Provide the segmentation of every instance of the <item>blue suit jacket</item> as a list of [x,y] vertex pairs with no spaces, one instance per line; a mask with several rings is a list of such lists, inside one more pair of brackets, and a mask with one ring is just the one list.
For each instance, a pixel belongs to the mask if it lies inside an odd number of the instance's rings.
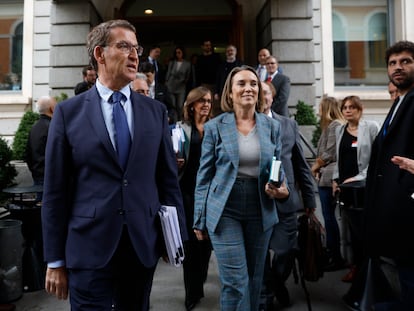
[[[194,227],[200,230],[206,229],[210,232],[214,232],[219,221],[236,178],[238,170],[239,164],[238,134],[235,121],[235,117],[233,113],[223,113],[205,124],[204,129],[204,136],[202,144],[202,154],[197,179],[195,195]],[[274,154],[279,160],[281,152],[280,127],[279,122],[260,113],[256,113],[256,124],[259,135],[260,143],[260,172],[258,178],[258,184],[260,196],[260,204],[262,213],[263,229],[264,231],[270,228],[278,222],[275,200],[269,198],[264,190],[269,178],[269,171]]]
[[120,238],[124,224],[127,226],[132,243],[141,262],[148,267],[154,266],[159,258],[162,244],[160,225],[157,213],[161,204],[175,205],[178,211],[183,238],[187,238],[181,195],[178,184],[176,163],[168,128],[166,109],[162,104],[147,97],[131,92],[134,123],[134,134],[127,167],[125,172],[118,163],[117,157],[104,122],[98,90],[94,87],[88,91],[57,105],[51,122],[46,153],[47,162],[46,167],[42,213],[45,260],[49,262],[64,259],[68,268],[94,269],[105,266],[114,254]]

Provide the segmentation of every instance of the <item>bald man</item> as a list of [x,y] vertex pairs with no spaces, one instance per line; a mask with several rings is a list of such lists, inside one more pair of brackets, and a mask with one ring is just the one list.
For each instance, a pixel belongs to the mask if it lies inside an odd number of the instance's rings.
[[[34,183],[34,185],[39,185],[43,186],[45,162],[45,151],[48,133],[49,126],[56,104],[55,98],[48,96],[41,96],[36,103],[40,117],[38,121],[33,125],[30,131],[26,147],[26,162],[31,172]],[[37,201],[41,201],[42,197],[38,192]]]

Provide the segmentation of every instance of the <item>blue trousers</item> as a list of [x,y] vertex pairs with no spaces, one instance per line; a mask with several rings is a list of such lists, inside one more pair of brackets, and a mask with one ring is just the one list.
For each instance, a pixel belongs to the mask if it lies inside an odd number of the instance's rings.
[[341,258],[340,247],[340,233],[337,221],[335,215],[335,211],[336,205],[334,199],[332,195],[332,187],[319,187],[319,193],[321,204],[322,211],[324,219],[327,238],[327,247],[330,251],[335,260]]
[[211,240],[217,259],[221,284],[221,292],[220,303],[222,311],[254,311],[258,310],[261,287],[263,278],[264,266],[267,251],[272,230],[263,231],[260,203],[257,180],[255,179],[237,179],[234,185],[215,232],[209,232]]

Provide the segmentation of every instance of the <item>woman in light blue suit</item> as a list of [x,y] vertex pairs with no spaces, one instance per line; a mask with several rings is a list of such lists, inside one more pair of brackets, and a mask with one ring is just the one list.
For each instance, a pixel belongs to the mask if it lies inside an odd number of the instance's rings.
[[281,147],[279,122],[262,114],[264,102],[260,81],[254,69],[246,66],[234,68],[228,75],[222,94],[221,107],[224,113],[205,124],[202,151],[195,192],[194,230],[199,241],[210,237],[217,259],[221,283],[221,310],[238,310],[254,311],[258,310],[260,292],[267,249],[273,227],[278,221],[275,199],[283,200],[289,196],[289,192],[284,181],[279,188],[269,182],[269,172],[273,156],[280,158]]

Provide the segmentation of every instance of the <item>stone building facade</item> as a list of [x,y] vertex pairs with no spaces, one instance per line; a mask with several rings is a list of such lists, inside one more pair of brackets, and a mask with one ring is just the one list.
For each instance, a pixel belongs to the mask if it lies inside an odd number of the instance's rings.
[[[315,111],[324,93],[339,98],[352,94],[360,96],[363,100],[367,117],[381,121],[390,105],[386,87],[385,67],[377,69],[370,59],[358,61],[358,49],[350,49],[355,43],[369,50],[368,57],[373,58],[379,43],[369,37],[371,28],[374,38],[377,18],[386,14],[388,27],[386,43],[392,43],[399,40],[414,40],[414,20],[409,18],[409,12],[414,12],[414,0],[380,0],[376,1],[352,0],[207,0],[205,8],[196,8],[192,0],[176,0],[173,5],[168,1],[158,0],[150,1],[155,5],[163,5],[163,15],[152,17],[152,23],[147,23],[144,15],[140,11],[144,1],[120,0],[3,0],[0,7],[0,30],[3,16],[8,12],[18,20],[20,13],[23,24],[22,57],[19,90],[0,90],[0,135],[11,141],[24,112],[35,107],[36,100],[43,95],[57,95],[64,93],[73,97],[73,88],[81,79],[81,69],[89,63],[85,46],[86,36],[91,27],[102,21],[115,18],[125,18],[137,25],[138,33],[157,24],[165,25],[165,31],[168,35],[169,25],[182,23],[190,39],[192,22],[197,28],[200,43],[203,35],[203,23],[195,24],[200,20],[211,27],[210,36],[219,40],[224,35],[239,47],[239,53],[246,64],[255,65],[258,48],[266,47],[279,58],[283,70],[291,79],[291,93],[289,102],[293,114],[298,99],[315,106]],[[360,27],[367,38],[351,40],[346,44],[346,37],[358,36],[358,30],[351,20],[367,10]],[[363,79],[364,74],[355,69],[370,67],[374,68],[371,72],[377,72],[380,79],[372,85]],[[169,41],[163,37],[162,48],[175,44],[177,40]],[[337,60],[343,53],[350,63],[342,64]],[[342,85],[335,84],[344,74],[346,83]],[[199,48],[193,38],[189,45],[194,50]],[[350,29],[350,36],[346,33],[341,35],[341,29]],[[145,42],[157,43],[155,37]],[[223,48],[225,42],[218,42]],[[375,2],[376,7],[369,8]]]

